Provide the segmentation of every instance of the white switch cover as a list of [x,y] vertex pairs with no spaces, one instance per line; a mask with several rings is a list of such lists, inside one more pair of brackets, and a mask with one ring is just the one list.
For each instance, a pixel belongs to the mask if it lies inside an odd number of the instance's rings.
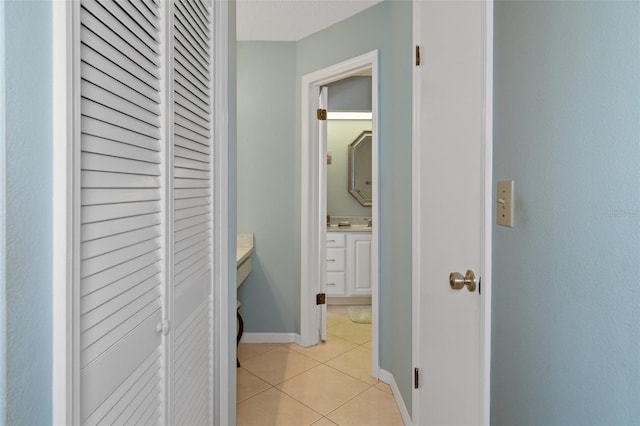
[[513,227],[513,201],[514,181],[498,181],[497,186],[497,224],[502,226]]

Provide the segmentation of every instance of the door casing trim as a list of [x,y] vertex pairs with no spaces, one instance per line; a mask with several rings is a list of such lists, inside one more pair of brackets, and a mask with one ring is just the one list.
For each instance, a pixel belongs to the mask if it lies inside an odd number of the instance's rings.
[[318,105],[318,96],[314,96],[321,86],[347,77],[365,69],[371,69],[372,77],[372,127],[373,131],[372,146],[372,189],[373,193],[372,212],[373,229],[372,234],[371,278],[372,294],[372,376],[377,378],[379,374],[379,275],[379,167],[378,72],[378,49],[302,76],[301,115],[301,233],[300,245],[301,251],[301,297],[300,312],[301,346],[311,346],[317,344],[319,340],[318,329],[320,320],[314,294],[321,290],[326,253],[323,249],[326,238],[326,218],[322,216],[326,210],[326,201],[322,194],[326,177],[326,146],[318,147],[319,132],[318,121],[311,118]]

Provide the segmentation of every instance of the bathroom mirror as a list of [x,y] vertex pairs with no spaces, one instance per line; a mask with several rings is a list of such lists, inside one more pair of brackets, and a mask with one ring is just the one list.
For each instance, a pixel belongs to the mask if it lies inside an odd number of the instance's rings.
[[349,193],[363,206],[368,207],[372,206],[372,131],[364,131],[348,146],[348,177],[349,175],[348,189]]

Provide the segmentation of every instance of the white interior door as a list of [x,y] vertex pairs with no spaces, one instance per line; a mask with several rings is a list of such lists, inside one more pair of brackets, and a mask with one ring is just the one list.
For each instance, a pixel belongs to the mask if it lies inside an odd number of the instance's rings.
[[168,2],[146,1],[85,1],[74,3],[79,21],[79,114],[80,126],[79,245],[78,325],[78,352],[73,358],[80,375],[77,388],[78,424],[214,424],[213,303],[213,178],[212,3],[198,0]]
[[213,222],[212,137],[211,28],[212,22],[211,5],[206,1],[171,1],[173,26],[172,97],[172,136],[170,146],[172,150],[172,192],[169,198],[173,209],[172,269],[170,282],[172,299],[171,368],[171,424],[184,425],[213,424],[213,377],[209,372],[213,371],[213,310],[212,290],[213,262]]
[[[327,152],[327,123],[326,118],[319,121],[319,153],[321,176],[320,180],[321,186],[320,190],[321,202],[321,211],[324,212],[324,217],[326,217],[327,211],[327,168],[326,164]],[[327,294],[327,273],[326,266],[327,262],[326,237],[326,226],[320,226],[321,233],[319,241],[321,242],[321,286],[320,293]],[[327,303],[319,305],[320,324],[320,339],[326,342],[327,334]],[[328,107],[328,87],[325,86],[320,88],[319,103],[319,109],[326,110]]]
[[485,165],[485,3],[477,1],[415,1],[414,8],[416,43],[423,53],[422,65],[415,67],[416,101],[414,159],[415,186],[414,191],[414,233],[417,237],[414,248],[414,289],[419,297],[414,306],[417,330],[414,336],[414,357],[420,372],[419,388],[414,393],[414,424],[454,424],[477,425],[483,423],[482,371],[482,298],[477,287],[473,292],[464,287],[457,291],[450,287],[449,278],[451,272],[464,273],[473,269],[478,281],[483,272],[483,244]]
[[83,1],[80,10],[80,73],[81,191],[79,195],[81,213],[79,233],[80,243],[79,321],[80,359],[79,421],[84,424],[154,424],[163,422],[163,335],[155,329],[162,321],[163,292],[162,259],[161,131],[159,21],[159,7],[154,3],[124,3]]

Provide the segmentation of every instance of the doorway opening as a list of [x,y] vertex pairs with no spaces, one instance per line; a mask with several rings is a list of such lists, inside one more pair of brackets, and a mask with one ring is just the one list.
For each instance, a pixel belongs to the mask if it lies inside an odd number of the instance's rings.
[[[327,211],[327,123],[317,111],[327,110],[326,86],[353,77],[370,76],[371,96],[371,129],[369,133],[371,150],[371,179],[366,181],[371,190],[370,216],[363,215],[364,221],[358,224],[369,229],[364,232],[370,232],[370,242],[360,242],[359,248],[367,247],[362,256],[371,262],[365,267],[370,285],[371,315],[371,375],[377,379],[379,374],[379,326],[378,322],[379,248],[378,143],[378,51],[374,51],[303,76],[302,87],[301,189],[301,346],[312,346],[318,344],[326,335],[326,304],[318,304],[317,294],[327,294],[327,262],[328,222],[338,228],[341,222],[351,222],[334,217],[331,222],[331,214],[339,216],[338,212]],[[343,271],[345,279],[353,283],[354,272]],[[341,248],[348,251],[346,233],[339,232],[346,239]],[[353,293],[343,292],[343,296],[358,296],[354,287]],[[361,293],[369,298],[368,291]]]

